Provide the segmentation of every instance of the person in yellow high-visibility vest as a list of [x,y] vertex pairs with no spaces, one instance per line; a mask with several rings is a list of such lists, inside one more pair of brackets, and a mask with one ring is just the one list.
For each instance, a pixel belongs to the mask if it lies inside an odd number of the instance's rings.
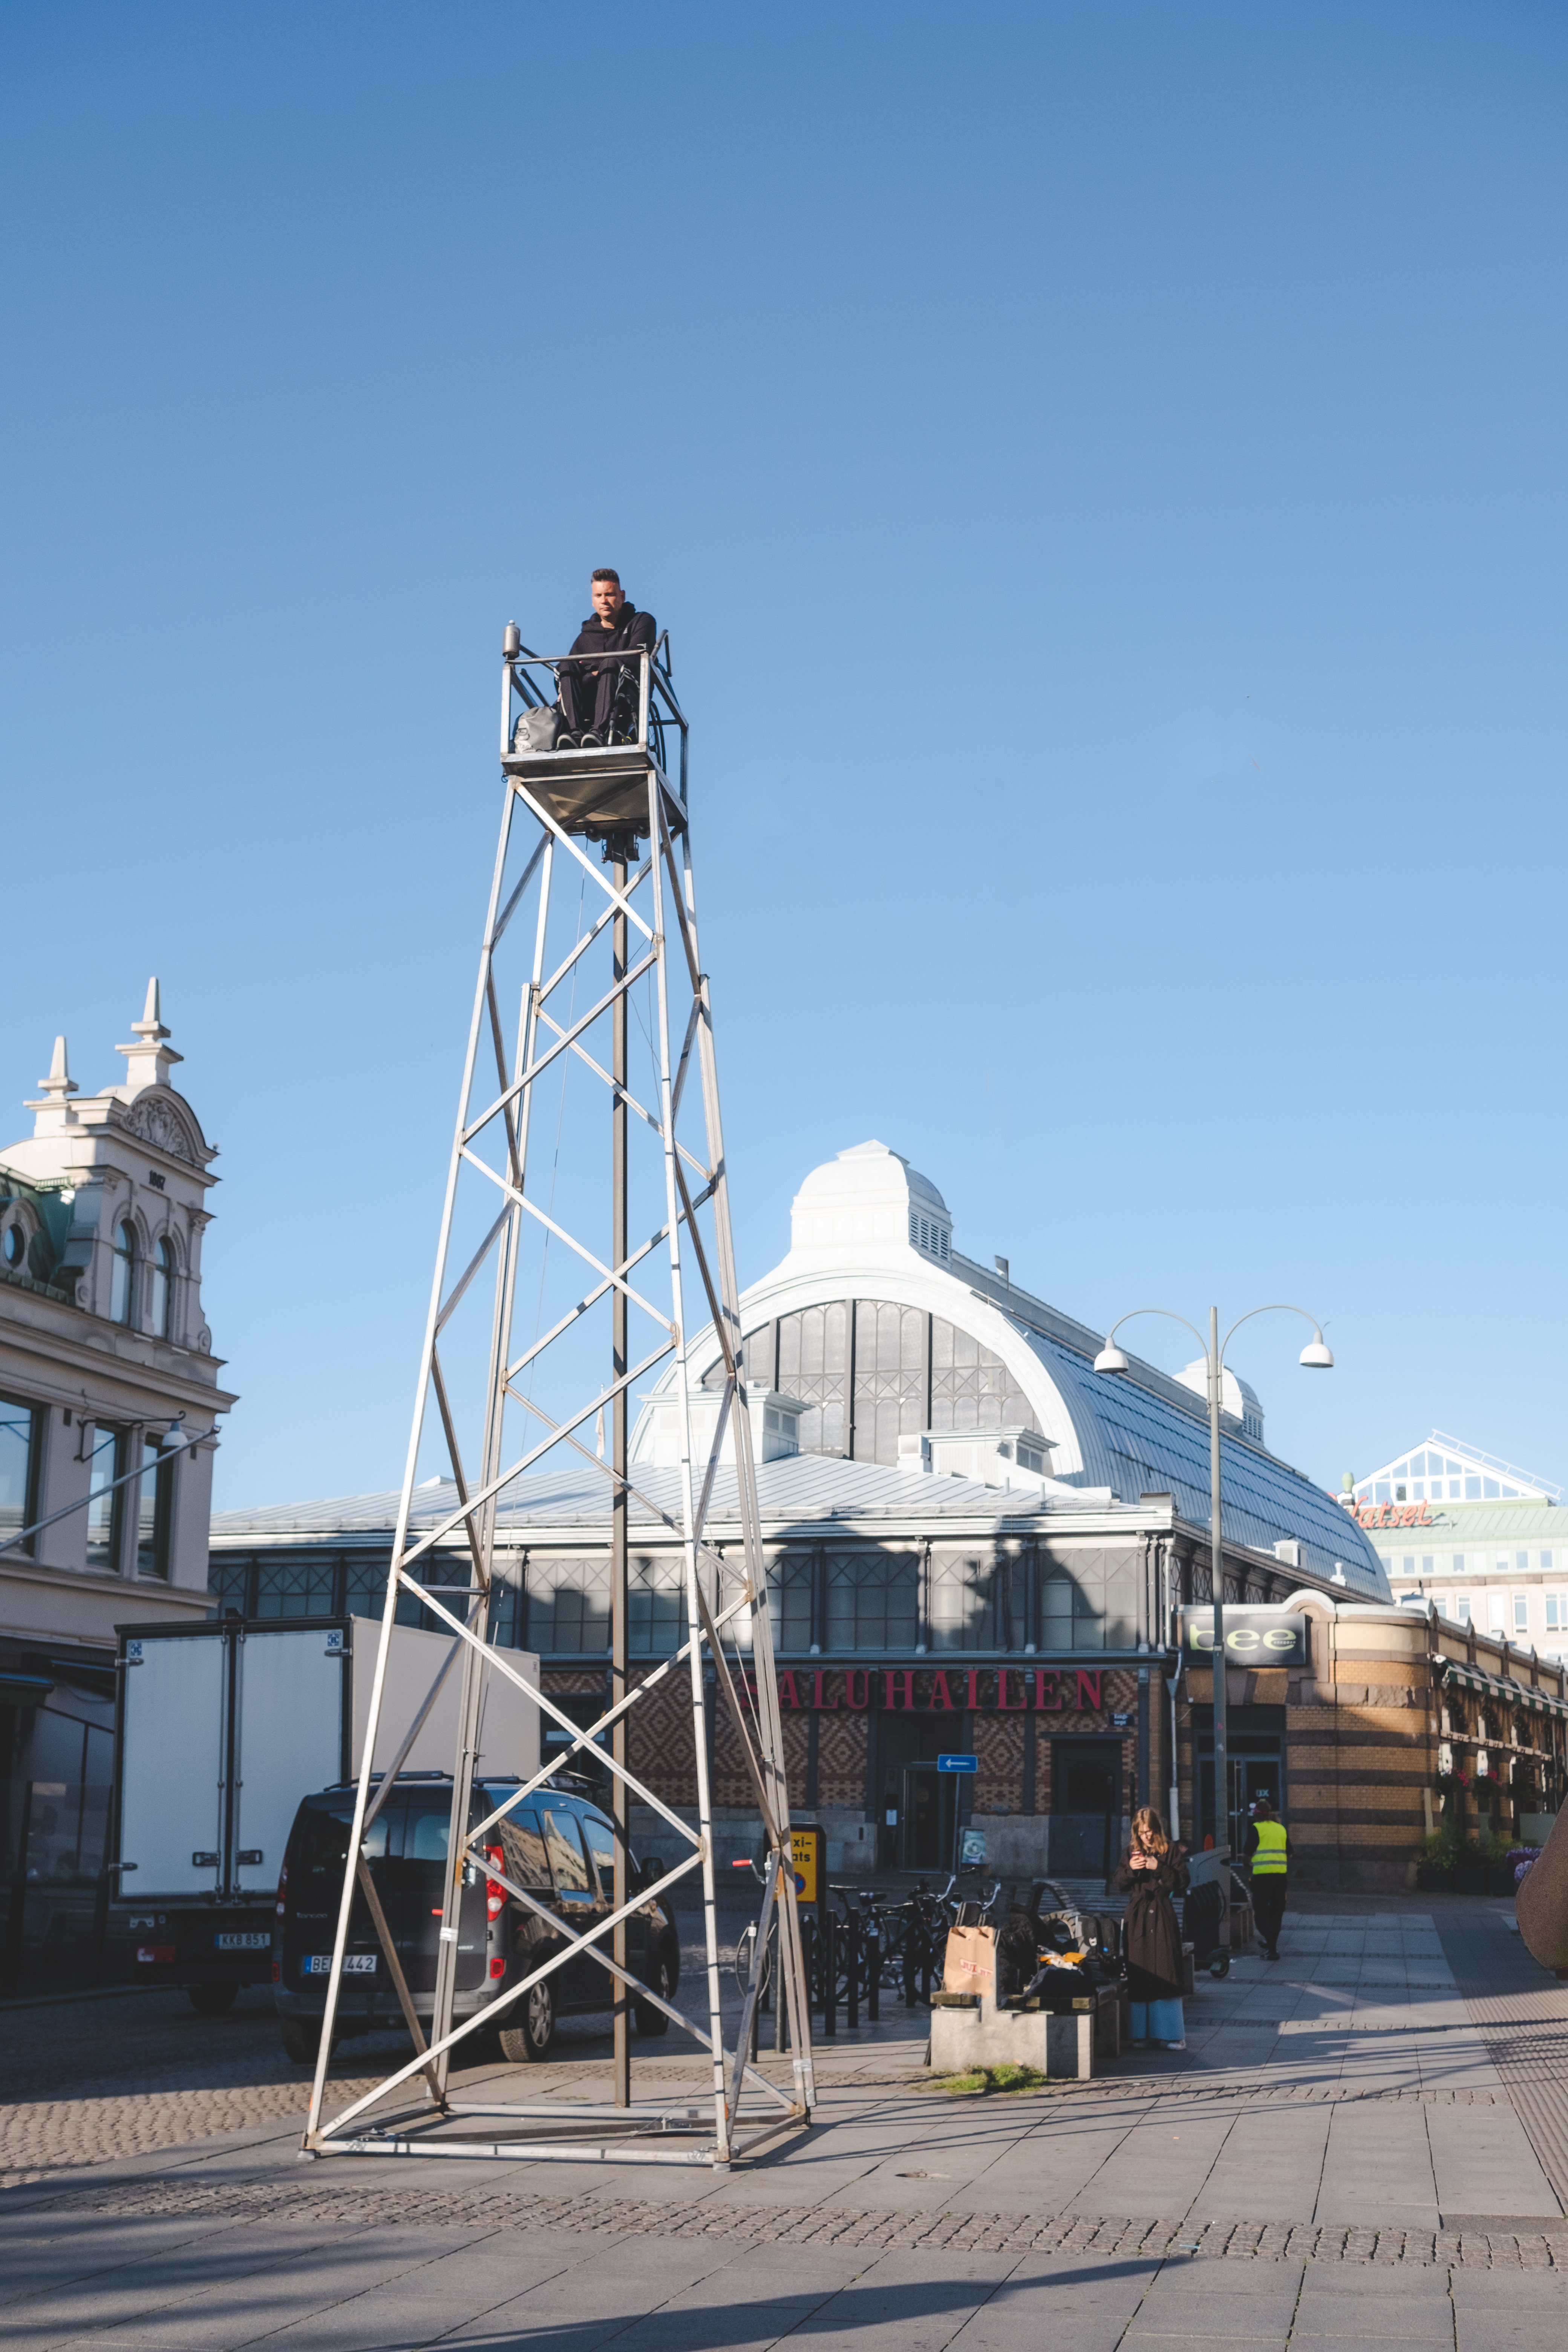
[[1256,1802],[1247,1838],[1245,1858],[1250,1867],[1250,1889],[1256,1924],[1269,1960],[1279,1959],[1279,1940],[1285,1907],[1288,1874],[1290,1857],[1289,1832],[1275,1814],[1271,1802],[1265,1796]]

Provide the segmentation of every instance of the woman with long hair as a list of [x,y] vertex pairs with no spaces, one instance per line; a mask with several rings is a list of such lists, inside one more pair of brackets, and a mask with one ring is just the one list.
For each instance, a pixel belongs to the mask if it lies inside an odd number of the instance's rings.
[[1182,1939],[1172,1896],[1186,1892],[1188,1878],[1184,1849],[1169,1842],[1159,1812],[1145,1805],[1132,1815],[1131,1842],[1111,1878],[1112,1886],[1128,1895],[1124,1922],[1129,1973],[1131,2046],[1184,2049]]

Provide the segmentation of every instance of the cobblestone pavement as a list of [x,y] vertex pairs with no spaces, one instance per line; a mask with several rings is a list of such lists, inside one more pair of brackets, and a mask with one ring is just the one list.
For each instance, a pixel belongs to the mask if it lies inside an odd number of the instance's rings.
[[[302,2120],[309,2093],[309,2073],[283,2053],[270,1990],[252,1987],[221,2017],[198,2016],[181,1990],[129,1991],[121,1998],[19,2007],[0,2014],[0,2047],[5,2053],[3,2104],[0,2108],[0,2189],[32,2184],[55,2172],[185,2145],[268,2122]],[[409,2055],[406,2037],[390,2032],[348,2040],[334,2053],[331,2075],[337,2105],[364,2094]],[[591,2021],[567,2021],[558,2037],[567,2068],[605,2063],[608,2036]],[[679,2005],[694,2015],[706,1989],[700,1947],[685,1942]],[[486,2063],[454,2074],[458,2086],[477,2084],[497,2071],[493,2042]],[[744,1906],[724,1906],[731,1939],[721,1947],[728,1962]],[[740,1997],[726,1971],[725,1993]],[[540,2070],[553,2087],[557,2069]]]
[[1179,2254],[1213,2259],[1422,2266],[1442,2264],[1568,2271],[1568,2231],[1481,2229],[1425,2231],[1275,2223],[1058,2216],[1046,2221],[1007,2213],[782,2205],[714,2210],[707,2200],[684,2212],[666,2200],[542,2195],[528,2191],[312,2188],[266,2173],[224,2184],[171,2180],[140,2189],[79,2192],[34,2213],[33,2231],[47,2235],[51,2214],[61,2229],[84,2215],[220,2223],[279,2221],[315,2231],[355,2231],[388,2225],[486,2231],[551,2230],[610,2238],[641,2235],[741,2243],[889,2250],[914,2248],[1168,2258]]
[[[590,2352],[600,2344],[761,2348],[794,2335],[882,2352],[1009,2352],[1066,2330],[1102,2352],[1183,2352],[1200,2336],[1320,2352],[1319,2336],[1372,2334],[1454,2352],[1558,2352],[1568,2321],[1568,2000],[1507,1932],[1503,1906],[1452,1902],[1436,1917],[1411,1904],[1297,1907],[1279,1968],[1247,1960],[1189,2001],[1187,2051],[1131,2057],[1113,2077],[1019,2097],[952,2098],[923,2071],[925,2016],[895,2009],[879,2027],[819,2043],[816,2123],[724,2179],[699,2168],[639,2170],[594,2160],[565,2170],[524,2154],[476,2162],[297,2157],[307,2078],[284,2057],[266,1995],[207,2020],[168,1993],[10,2012],[0,2138],[0,2272],[8,2279],[7,2338],[27,2352],[223,2352],[273,2341],[300,2352],[462,2344],[492,2352]],[[494,2102],[607,2095],[607,2039],[588,2022],[565,2029],[558,2064],[526,2071],[479,2064],[454,2084]],[[702,2097],[706,2063],[672,2038],[636,2049],[638,2088]],[[343,2045],[333,2064],[337,2106],[406,2058],[406,2042],[391,2035]],[[486,2135],[538,2134],[491,2116]],[[789,2063],[763,2053],[763,2072],[786,2081]]]

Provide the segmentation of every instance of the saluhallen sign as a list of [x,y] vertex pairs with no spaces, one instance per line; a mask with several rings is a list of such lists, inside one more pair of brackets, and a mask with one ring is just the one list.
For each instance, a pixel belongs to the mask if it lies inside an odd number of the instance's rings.
[[1104,1711],[1103,1669],[982,1667],[964,1668],[870,1668],[783,1670],[778,1673],[779,1702],[783,1710],[922,1712],[1011,1711],[1095,1713]]
[[[1227,1604],[1224,1611],[1224,1640],[1227,1664],[1258,1667],[1307,1666],[1308,1663],[1308,1619],[1302,1612],[1281,1609],[1233,1607]],[[1182,1609],[1182,1643],[1190,1664],[1211,1658],[1214,1647],[1214,1612],[1212,1604],[1199,1604]]]

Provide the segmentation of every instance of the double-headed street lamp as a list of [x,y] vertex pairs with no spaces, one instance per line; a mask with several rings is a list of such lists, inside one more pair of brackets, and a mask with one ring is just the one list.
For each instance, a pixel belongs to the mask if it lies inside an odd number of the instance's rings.
[[1315,1319],[1299,1307],[1279,1303],[1251,1310],[1232,1326],[1223,1343],[1218,1339],[1217,1308],[1210,1307],[1208,1344],[1185,1318],[1163,1308],[1134,1309],[1113,1325],[1093,1366],[1097,1373],[1125,1373],[1131,1370],[1130,1358],[1114,1343],[1116,1333],[1127,1320],[1144,1314],[1162,1314],[1183,1324],[1198,1340],[1206,1368],[1210,1435],[1211,1563],[1214,1616],[1212,1655],[1214,1692],[1214,1775],[1216,1845],[1221,1849],[1221,1867],[1228,1853],[1229,1802],[1222,1532],[1221,1452],[1221,1408],[1225,1350],[1241,1323],[1265,1312],[1284,1311],[1299,1315],[1312,1324],[1313,1339],[1300,1352],[1300,1364],[1310,1369],[1332,1369],[1334,1359]]

